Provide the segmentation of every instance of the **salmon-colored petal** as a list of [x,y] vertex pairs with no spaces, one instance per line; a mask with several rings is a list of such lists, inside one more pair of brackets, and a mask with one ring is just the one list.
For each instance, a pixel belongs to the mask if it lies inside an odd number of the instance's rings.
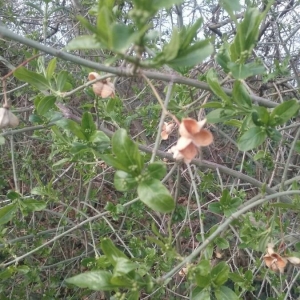
[[211,132],[205,129],[202,129],[202,130],[194,135],[193,136],[193,142],[196,146],[200,147],[201,146],[206,146],[210,145],[213,141],[213,136]]
[[167,133],[170,133],[173,129],[175,125],[174,123],[164,123],[166,124],[166,128],[165,129]]
[[283,273],[286,265],[287,264],[287,260],[275,252],[270,255],[266,254],[263,258],[266,265],[268,267],[273,271]]
[[186,119],[182,119],[182,121],[179,127],[179,134],[182,136],[186,137],[190,137],[199,132],[201,128],[200,127],[197,121],[193,119],[189,118],[184,118]]
[[93,90],[96,95],[101,96],[102,91],[104,86],[102,82],[98,81],[100,82],[95,82],[97,83],[93,84],[92,88],[93,86]]
[[287,260],[294,265],[295,265],[299,266],[300,264],[300,258],[296,257],[286,257]]
[[192,143],[190,143],[187,147],[179,151],[183,157],[185,162],[188,163],[189,163],[195,158],[198,153],[197,147]]
[[184,158],[183,156],[179,151],[177,147],[178,146],[173,146],[173,148],[172,146],[170,150],[169,148],[170,152],[174,153],[173,154],[173,158],[177,160],[180,160]]
[[98,73],[94,72],[90,72],[88,76],[88,79],[91,81],[97,78],[97,77],[101,77],[100,76]]
[[180,137],[178,140],[177,144],[176,146],[179,151],[183,150],[185,148],[190,144],[192,144],[192,139],[185,137]]
[[168,138],[168,134],[164,129],[161,133],[161,136],[162,140],[167,140]]
[[198,127],[199,125],[200,130],[203,128],[206,123],[206,121],[208,120],[204,119],[198,122]]
[[109,83],[104,84],[101,92],[101,97],[104,98],[113,97],[115,94],[114,86],[111,82],[107,82]]

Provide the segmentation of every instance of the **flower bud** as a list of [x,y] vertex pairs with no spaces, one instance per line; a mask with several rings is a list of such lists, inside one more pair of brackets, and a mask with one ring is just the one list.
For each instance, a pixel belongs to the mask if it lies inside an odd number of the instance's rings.
[[15,128],[19,123],[19,119],[7,108],[2,107],[1,109],[0,107],[0,129],[7,128]]

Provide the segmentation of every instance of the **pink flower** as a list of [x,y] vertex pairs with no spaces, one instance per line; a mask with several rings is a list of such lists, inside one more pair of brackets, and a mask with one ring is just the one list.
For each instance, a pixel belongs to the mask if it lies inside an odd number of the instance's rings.
[[[98,81],[92,85],[94,93],[102,98],[114,97],[115,93],[114,83],[110,82],[110,78],[108,78],[100,81]],[[95,72],[91,72],[90,74],[89,72],[88,79],[91,81],[101,76],[99,74]]]
[[179,127],[179,131],[180,137],[176,145],[171,148],[171,152],[173,152],[173,157],[176,159],[184,159],[185,163],[190,163],[194,159],[198,153],[198,148],[202,146],[206,146],[210,145],[213,141],[213,137],[210,131],[202,128],[206,124],[206,119],[198,122],[195,120],[190,118],[186,118],[182,120],[182,121]]

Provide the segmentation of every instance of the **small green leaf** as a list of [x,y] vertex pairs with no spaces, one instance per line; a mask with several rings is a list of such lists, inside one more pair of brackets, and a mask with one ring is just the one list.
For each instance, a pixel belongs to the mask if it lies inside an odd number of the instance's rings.
[[252,119],[253,123],[257,126],[260,126],[269,125],[270,118],[270,114],[266,108],[264,107],[258,106],[254,106],[253,109],[252,115]]
[[118,257],[116,258],[115,259],[115,263],[116,263],[114,267],[113,276],[114,277],[122,276],[127,274],[133,270],[137,268],[137,264],[131,261],[128,258]]
[[282,103],[273,109],[270,116],[270,125],[273,126],[281,125],[285,123],[298,113],[299,107],[299,103],[295,100],[290,100]]
[[140,174],[143,167],[143,160],[141,156],[137,146],[128,136],[125,129],[120,129],[112,136],[112,148],[113,152],[116,156],[117,160],[127,169],[123,170],[135,176]]
[[253,158],[254,161],[256,161],[260,159],[265,157],[265,151],[261,150],[259,150],[255,155]]
[[47,113],[55,106],[56,98],[55,96],[45,96],[44,98],[40,99],[36,108],[38,114],[42,116],[43,116]]
[[215,203],[210,203],[208,206],[208,210],[214,213],[218,214],[222,214],[223,212],[223,210],[221,204],[218,202],[213,202]]
[[46,70],[46,76],[47,80],[51,80],[53,75],[56,68],[56,64],[57,60],[56,58],[53,58],[49,63]]
[[82,273],[78,275],[72,277],[65,280],[68,283],[76,285],[78,287],[83,288],[87,288],[91,290],[100,291],[108,291],[113,290],[117,287],[111,283],[112,274],[110,272],[100,270],[102,271],[93,271]]
[[235,113],[233,110],[221,108],[217,108],[219,109],[216,109],[207,114],[206,118],[207,118],[208,123],[216,123],[225,121],[231,119]]
[[252,127],[242,135],[238,142],[238,146],[240,151],[247,151],[253,149],[257,147],[263,143],[267,137],[267,135],[264,128],[258,127]]
[[230,99],[223,90],[220,84],[219,83],[218,79],[213,70],[214,69],[210,69],[207,74],[206,76],[209,86],[215,95],[217,96],[226,103],[230,103],[231,101]]
[[200,288],[205,288],[211,285],[211,268],[210,264],[208,260],[201,260],[199,264],[196,266],[195,273],[195,277],[197,286],[202,287]]
[[218,264],[212,269],[211,274],[212,281],[216,286],[220,286],[224,284],[228,279],[229,273],[229,267],[226,263],[226,262],[223,261]]
[[182,67],[186,67],[190,68],[201,62],[209,56],[213,51],[213,47],[209,42],[208,40],[207,40],[196,43],[188,49],[184,51],[178,53],[178,56],[174,59],[172,60],[167,62],[167,64],[174,68]]
[[176,58],[179,50],[180,48],[180,37],[177,27],[173,28],[172,34],[170,42],[163,47],[163,54],[166,60],[169,61],[170,61]]
[[239,64],[231,62],[230,61],[227,65],[232,74],[232,76],[236,79],[245,79],[251,76],[262,74],[265,72],[265,68],[261,65],[250,63],[252,64]]
[[192,293],[191,300],[209,300],[211,299],[210,294],[210,293],[209,289],[203,289],[198,287],[196,288],[192,291]]
[[113,266],[115,266],[117,262],[117,259],[120,258],[128,259],[126,255],[114,245],[114,243],[108,238],[104,238],[101,242],[101,248],[103,252],[106,256]]
[[95,36],[87,35],[83,35],[75,38],[71,41],[68,44],[65,48],[67,50],[89,50],[100,49],[104,46],[96,40]]
[[141,182],[138,186],[138,195],[141,201],[149,207],[155,211],[159,212],[166,213],[173,211],[175,207],[175,203],[170,193],[167,189],[159,180],[155,179],[150,179]]
[[165,163],[161,162],[153,162],[155,163],[150,163],[147,167],[147,173],[151,178],[160,179],[165,175],[166,171],[166,167]]
[[101,154],[100,156],[103,161],[107,164],[118,170],[122,170],[126,172],[128,170],[127,166],[125,166],[116,158],[112,155],[108,154]]
[[67,82],[69,74],[68,72],[63,70],[64,71],[60,71],[57,77],[56,82],[57,90],[61,92],[66,91],[68,86],[68,82]]
[[70,131],[80,139],[82,140],[86,140],[86,137],[82,130],[81,126],[74,121],[69,119],[63,119],[59,121],[56,124],[66,130],[68,130]]
[[17,209],[17,207],[15,203],[4,206],[0,210],[0,225],[6,224],[8,222],[13,218],[13,216]]
[[42,91],[46,90],[50,88],[50,84],[49,83],[45,77],[37,73],[30,71],[23,67],[21,67],[14,71],[14,76],[18,79],[26,82],[32,85],[38,89]]
[[4,145],[5,143],[5,138],[2,136],[0,136],[0,145]]
[[21,198],[21,197],[20,193],[19,193],[15,191],[11,190],[7,192],[7,198],[11,200],[15,200]]
[[215,295],[217,299],[218,300],[239,300],[239,297],[229,288],[225,286],[221,286],[219,289],[215,290]]
[[89,112],[84,112],[82,118],[81,122],[81,126],[82,130],[85,135],[87,140],[90,140],[90,138],[92,135],[96,130],[96,126],[93,119],[92,114]]
[[222,250],[227,249],[229,248],[229,244],[228,240],[224,239],[226,238],[219,237],[215,239],[215,243],[218,247],[219,248]]
[[233,91],[233,95],[232,93],[233,99],[237,105],[243,108],[251,108],[252,106],[252,102],[249,94],[244,85],[240,80],[236,80],[234,84]]
[[31,212],[36,211],[40,211],[46,208],[47,205],[46,202],[42,201],[43,200],[27,199],[23,199],[22,201],[21,199],[21,204],[26,210]]
[[114,178],[114,184],[115,188],[119,191],[127,191],[132,189],[136,187],[138,183],[135,177],[134,177],[129,173],[119,170],[115,173]]
[[106,48],[112,49],[112,31],[111,29],[113,20],[112,19],[112,12],[106,6],[102,6],[98,12],[97,23],[97,40],[99,40],[103,46],[108,47]]
[[107,149],[110,145],[110,140],[109,138],[104,132],[100,131],[97,130],[96,132],[95,130],[89,138],[89,141],[96,145],[96,149],[99,151],[101,151]]
[[134,32],[133,28],[129,27],[126,25],[117,24],[113,24],[112,29],[111,27],[112,35],[112,42],[111,49],[119,53],[125,54],[128,49],[133,43],[138,35],[134,33]]

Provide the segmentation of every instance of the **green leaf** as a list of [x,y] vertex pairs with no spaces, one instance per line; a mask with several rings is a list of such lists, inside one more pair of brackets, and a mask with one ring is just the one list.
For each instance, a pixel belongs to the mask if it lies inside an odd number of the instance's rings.
[[23,207],[24,208],[29,211],[31,212],[36,211],[40,211],[46,208],[47,205],[46,202],[42,201],[43,200],[28,199],[24,199],[20,202]]
[[228,240],[225,240],[227,239],[221,237],[217,237],[215,240],[215,243],[218,247],[219,248],[222,250],[227,249],[229,248],[229,244]]
[[92,271],[83,273],[80,274],[64,280],[68,283],[76,285],[78,287],[83,288],[87,288],[91,290],[100,291],[108,291],[113,290],[117,287],[111,283],[112,274],[110,272],[106,271]]
[[192,26],[188,27],[183,27],[180,32],[180,36],[182,40],[180,47],[181,50],[189,49],[187,48],[190,46],[194,39],[197,35],[197,33],[201,26],[203,22],[203,20],[202,18],[198,18]]
[[115,173],[114,178],[114,184],[115,188],[119,191],[127,191],[132,189],[136,187],[138,183],[135,177],[134,177],[129,173],[119,170]]
[[9,192],[8,190],[7,197],[8,199],[13,200],[19,199],[21,197],[20,193],[16,192],[17,191],[10,190]]
[[57,77],[56,83],[57,87],[57,90],[61,92],[66,91],[68,86],[67,81],[69,74],[68,72],[63,70],[64,71],[60,71]]
[[90,138],[92,135],[96,130],[96,126],[93,119],[92,114],[89,112],[84,112],[82,117],[81,124],[81,128],[87,140],[90,140]]
[[219,289],[215,290],[215,295],[217,299],[218,300],[239,300],[239,297],[229,288],[225,286],[221,286]]
[[198,287],[196,288],[192,291],[192,293],[191,300],[209,300],[211,299],[210,294],[210,293],[209,289],[203,289]]
[[202,288],[209,287],[211,284],[211,268],[209,260],[201,260],[199,264],[197,266],[195,270],[195,277],[197,286],[201,287]]
[[119,53],[125,54],[128,49],[134,42],[137,37],[137,34],[135,34],[133,28],[129,27],[125,25],[118,24],[114,24],[110,30],[112,31],[112,42],[111,49]]
[[113,273],[113,277],[116,277],[128,274],[128,273],[137,268],[137,264],[131,261],[128,258],[118,257],[116,258],[115,259],[115,264]]
[[218,202],[213,202],[215,203],[210,203],[208,206],[208,210],[214,213],[218,214],[222,214],[223,212],[223,210],[221,204]]
[[170,61],[176,58],[179,50],[180,48],[180,35],[177,28],[175,27],[174,26],[172,33],[171,39],[169,43],[163,46],[163,56],[165,57],[166,61]]
[[216,123],[225,121],[231,119],[232,117],[235,113],[234,111],[229,109],[220,108],[215,110],[214,110],[207,114],[206,118],[207,118],[208,123]]
[[228,44],[226,43],[227,44],[223,44],[219,50],[217,56],[216,55],[216,60],[226,73],[229,73],[230,71],[229,67],[228,69],[228,64],[231,62],[230,57],[228,51]]
[[214,69],[210,69],[207,74],[206,76],[207,80],[207,82],[209,85],[214,94],[224,101],[226,103],[230,103],[231,101],[230,99],[223,90],[220,84],[219,83],[218,79],[213,70]]
[[114,245],[114,243],[108,238],[104,238],[101,242],[101,248],[103,252],[114,267],[116,265],[118,257],[119,258],[128,259],[126,255]]
[[68,130],[70,131],[80,139],[82,140],[86,140],[86,137],[80,125],[74,121],[69,119],[65,119],[58,121],[56,124],[66,130]]
[[238,142],[238,147],[240,151],[248,151],[257,147],[262,144],[265,140],[267,136],[267,135],[264,128],[258,127],[252,127],[242,135]]
[[167,62],[167,64],[174,68],[181,67],[192,67],[201,62],[211,54],[212,54],[213,50],[213,46],[210,44],[208,40],[207,40],[196,43],[187,50],[183,51],[183,52],[178,54],[176,58],[172,60]]
[[173,211],[175,207],[175,203],[170,193],[166,187],[158,180],[153,178],[148,180],[142,181],[138,186],[138,195],[141,201],[149,207],[155,211],[159,212],[166,213]]
[[45,96],[44,98],[40,99],[36,108],[38,114],[42,116],[44,116],[46,114],[55,106],[56,98],[55,96]]
[[95,130],[89,138],[89,141],[96,145],[96,149],[99,151],[101,151],[107,149],[110,145],[110,140],[109,138],[104,132],[100,131],[97,130],[96,132]]
[[24,81],[32,85],[38,89],[42,91],[46,90],[50,88],[50,84],[49,83],[45,77],[37,73],[30,71],[23,67],[21,67],[14,71],[14,76],[18,79],[22,81]]
[[295,100],[290,100],[282,103],[273,109],[270,116],[270,125],[273,126],[281,125],[285,123],[298,113],[299,107],[299,103]]
[[270,118],[270,114],[268,111],[265,107],[258,106],[254,106],[253,109],[254,109],[252,113],[252,120],[255,125],[260,126],[269,125]]
[[5,143],[5,138],[2,136],[0,136],[0,145],[4,145]]
[[147,167],[147,173],[151,178],[160,179],[166,174],[166,167],[165,163],[161,162],[153,162],[155,163],[150,163]]
[[98,40],[105,46],[110,49],[112,48],[112,21],[112,15],[111,10],[104,6],[103,5],[98,12],[97,23],[97,40]]
[[234,84],[233,91],[233,95],[232,93],[233,99],[237,105],[243,108],[251,108],[252,106],[252,102],[249,94],[244,85],[241,81],[237,80],[236,80]]
[[249,64],[238,64],[233,62],[229,62],[227,65],[232,74],[232,76],[236,79],[245,79],[251,76],[262,74],[265,72],[265,68],[261,65],[251,63]]
[[128,170],[127,166],[125,166],[117,159],[112,155],[108,154],[101,154],[100,156],[103,161],[107,164],[118,170],[122,170],[126,172]]
[[56,58],[53,58],[49,63],[46,70],[46,76],[47,80],[51,80],[52,77],[56,68],[56,64],[57,60]]
[[68,44],[65,48],[67,50],[71,50],[69,51],[76,50],[89,50],[100,49],[104,46],[96,40],[95,36],[87,35],[83,35],[75,38],[71,41]]
[[226,262],[223,261],[218,264],[212,269],[211,274],[212,281],[216,286],[220,286],[224,284],[228,279],[230,269]]
[[120,129],[112,136],[112,148],[113,152],[116,156],[117,160],[126,168],[125,171],[133,175],[139,175],[143,167],[143,160],[141,156],[137,146],[128,136],[125,129]]
[[17,209],[17,205],[15,203],[4,206],[0,210],[0,225],[6,224],[8,222],[13,218],[13,216]]

